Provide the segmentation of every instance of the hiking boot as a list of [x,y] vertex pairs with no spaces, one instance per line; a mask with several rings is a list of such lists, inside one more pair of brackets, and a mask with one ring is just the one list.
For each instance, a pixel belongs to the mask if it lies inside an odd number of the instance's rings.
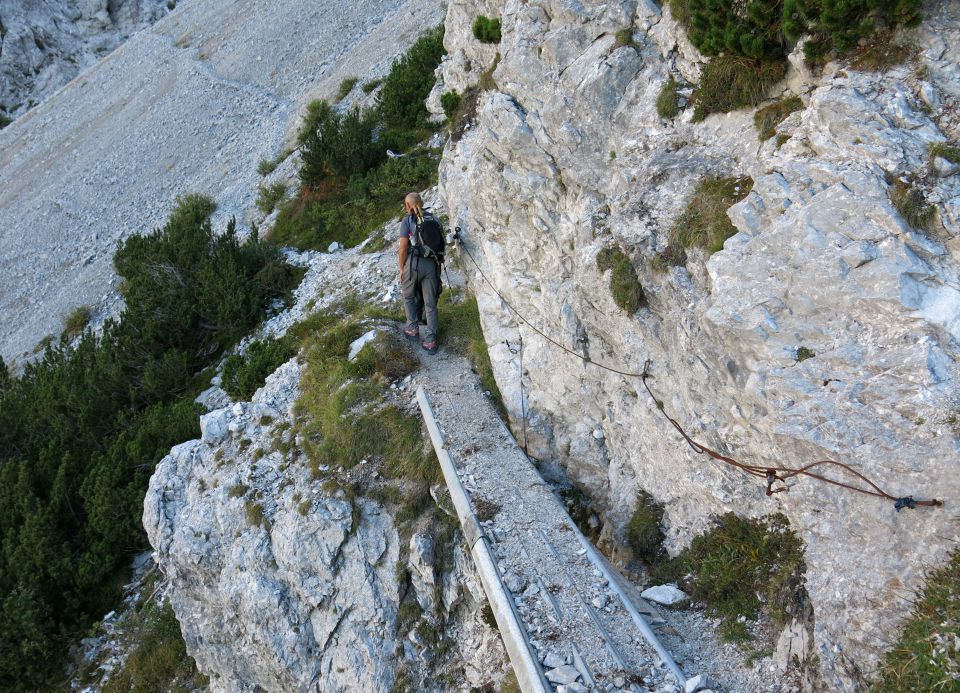
[[401,329],[405,336],[409,338],[417,338],[419,335],[419,327],[405,327]]
[[438,350],[438,344],[435,340],[431,342],[426,342],[422,343],[422,347],[427,353],[432,354],[436,354]]

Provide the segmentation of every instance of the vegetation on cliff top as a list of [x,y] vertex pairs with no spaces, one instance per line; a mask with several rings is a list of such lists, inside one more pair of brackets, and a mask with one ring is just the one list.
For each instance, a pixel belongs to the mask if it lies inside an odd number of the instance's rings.
[[272,248],[255,237],[241,243],[232,221],[224,234],[214,234],[210,220],[214,202],[198,196],[187,196],[180,201],[164,227],[121,243],[115,255],[115,265],[126,284],[126,307],[121,320],[107,322],[99,339],[86,331],[71,350],[65,341],[49,345],[39,361],[27,366],[20,378],[4,378],[0,388],[0,654],[0,690],[48,688],[61,674],[67,644],[114,605],[129,568],[130,556],[147,545],[141,522],[144,494],[155,464],[176,444],[198,436],[198,408],[192,400],[204,383],[194,377],[262,320],[270,303],[285,295],[298,276]]
[[[281,206],[276,223],[270,234],[270,242],[312,249],[325,249],[333,241],[349,247],[362,242],[372,231],[400,212],[399,201],[404,193],[429,187],[435,182],[439,158],[437,153],[418,146],[435,131],[424,103],[434,83],[434,72],[443,55],[443,30],[441,26],[425,33],[393,67],[379,87],[375,107],[362,111],[357,108],[341,114],[322,100],[311,103],[299,136],[303,165],[300,172],[301,186],[297,194]],[[388,149],[403,156],[389,158]]]
[[899,25],[913,26],[921,19],[921,0],[747,0],[743,2],[719,2],[715,0],[669,0],[671,14],[684,26],[691,41],[704,55],[712,56],[693,95],[697,120],[711,113],[724,112],[760,103],[771,86],[785,75],[784,58],[798,40],[806,36],[804,51],[808,62],[817,63],[831,56],[847,56],[862,43],[887,35],[892,27]]

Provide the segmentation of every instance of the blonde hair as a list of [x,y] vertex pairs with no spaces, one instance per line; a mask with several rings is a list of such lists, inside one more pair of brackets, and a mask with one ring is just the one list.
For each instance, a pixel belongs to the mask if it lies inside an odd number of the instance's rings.
[[404,201],[405,206],[408,212],[414,215],[418,223],[422,223],[423,219],[423,202],[421,196],[416,192],[410,192],[405,196]]

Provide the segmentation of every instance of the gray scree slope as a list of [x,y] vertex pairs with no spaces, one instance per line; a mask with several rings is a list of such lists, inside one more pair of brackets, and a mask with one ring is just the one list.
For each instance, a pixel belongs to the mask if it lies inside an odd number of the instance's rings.
[[8,361],[28,353],[47,334],[59,335],[65,315],[81,304],[94,304],[111,294],[112,254],[119,239],[162,225],[176,196],[189,192],[208,194],[220,204],[215,224],[235,215],[243,223],[257,191],[257,161],[276,156],[295,127],[298,109],[311,98],[331,95],[343,77],[382,74],[424,28],[438,24],[442,17],[441,4],[396,1],[326,2],[193,0],[135,37],[0,133],[0,341],[0,354]]

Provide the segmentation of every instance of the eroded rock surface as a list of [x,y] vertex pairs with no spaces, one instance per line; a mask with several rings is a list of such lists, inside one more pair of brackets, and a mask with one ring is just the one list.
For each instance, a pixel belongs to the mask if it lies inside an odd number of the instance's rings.
[[[522,378],[530,450],[539,457],[563,459],[570,474],[608,508],[607,520],[622,528],[641,488],[665,502],[669,546],[675,552],[716,515],[732,510],[752,516],[783,511],[806,543],[807,585],[816,612],[812,653],[819,656],[825,689],[853,690],[875,667],[927,566],[941,562],[958,537],[949,507],[960,484],[957,385],[960,350],[960,176],[928,173],[928,145],[957,138],[960,69],[947,47],[960,43],[960,2],[937,3],[923,25],[902,38],[919,49],[916,59],[882,73],[864,73],[834,62],[814,76],[796,58],[782,90],[796,90],[805,106],[777,127],[781,137],[759,142],[750,110],[715,116],[693,125],[689,107],[671,122],[658,117],[655,100],[668,75],[695,81],[702,61],[671,17],[651,2],[525,3],[451,3],[445,40],[450,54],[434,95],[474,84],[496,58],[477,43],[463,18],[500,15],[504,28],[491,89],[481,94],[474,124],[446,148],[440,181],[453,223],[463,226],[466,244],[499,292],[525,317],[569,348],[589,358],[637,373],[652,359],[654,394],[691,434],[720,451],[755,464],[796,466],[825,458],[848,462],[893,495],[946,498],[947,508],[895,511],[893,503],[804,479],[774,498],[741,471],[697,457],[661,417],[640,383],[585,364],[557,349],[521,324],[464,257],[479,304],[498,384],[520,431]],[[750,175],[756,183],[750,195],[727,213],[739,231],[713,256],[691,250],[686,266],[656,272],[650,264],[699,180],[708,175]],[[596,259],[602,247],[623,245],[640,276],[649,303],[631,316],[616,305]],[[888,178],[915,177],[939,220],[930,234],[914,230],[890,202]],[[622,29],[632,29],[633,46],[616,39]],[[522,374],[516,345],[523,336]],[[798,360],[800,346],[816,356]]]

